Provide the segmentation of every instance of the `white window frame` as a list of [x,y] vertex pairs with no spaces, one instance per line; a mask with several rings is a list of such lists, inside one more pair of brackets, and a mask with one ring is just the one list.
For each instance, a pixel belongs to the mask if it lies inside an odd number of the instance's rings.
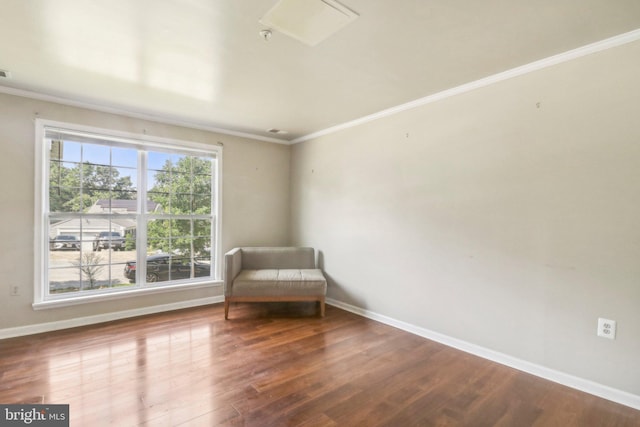
[[[35,164],[34,273],[34,300],[32,305],[35,310],[75,305],[92,302],[127,298],[142,295],[213,286],[222,286],[221,218],[222,208],[222,146],[158,137],[43,119],[35,119]],[[45,138],[46,128],[55,128],[76,133],[101,136],[106,140],[123,143],[139,150],[150,151],[154,149],[173,150],[182,154],[188,152],[189,154],[215,156],[214,182],[212,186],[212,229],[214,236],[211,243],[211,265],[214,270],[214,276],[196,280],[192,279],[187,283],[172,283],[150,287],[127,288],[123,290],[103,292],[90,292],[87,296],[81,293],[65,294],[47,297],[49,241],[47,212],[49,196],[48,192],[49,148]],[[137,264],[143,274],[146,269],[146,247],[137,251]],[[146,171],[138,170],[138,189],[146,188]],[[146,242],[146,227],[141,228],[139,223],[139,238]],[[138,211],[143,213],[141,206],[145,201],[141,196],[137,198],[139,206]],[[146,155],[143,155],[142,163],[146,170]],[[153,216],[141,215],[141,222]]]

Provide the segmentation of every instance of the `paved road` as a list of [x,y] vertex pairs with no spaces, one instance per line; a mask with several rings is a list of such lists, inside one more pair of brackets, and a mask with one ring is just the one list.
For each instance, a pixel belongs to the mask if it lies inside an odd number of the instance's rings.
[[[107,250],[92,252],[90,245],[87,249],[83,246],[83,251],[50,251],[49,262],[49,273],[50,287],[52,292],[60,291],[66,288],[70,290],[79,288],[81,274],[80,263],[81,257],[83,260],[83,264],[88,264],[95,265],[97,284],[100,286],[118,285],[129,284],[129,280],[124,276],[124,266],[126,261],[135,260],[136,256],[136,251],[119,251]],[[82,274],[82,279],[88,281],[86,274]]]
[[[49,251],[49,284],[51,293],[58,293],[66,291],[76,291],[81,288],[90,289],[90,282],[86,271],[93,271],[95,275],[95,288],[105,288],[117,286],[133,286],[124,275],[125,262],[136,259],[136,251],[117,251],[111,250],[93,251],[90,243],[85,243],[80,251]],[[94,267],[90,268],[82,267],[87,265]]]

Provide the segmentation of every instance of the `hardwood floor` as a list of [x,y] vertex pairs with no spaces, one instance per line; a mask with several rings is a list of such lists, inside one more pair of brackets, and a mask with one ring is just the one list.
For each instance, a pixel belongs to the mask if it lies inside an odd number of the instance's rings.
[[640,412],[450,348],[327,305],[325,318],[319,318],[314,303],[261,303],[232,305],[230,320],[225,321],[222,304],[0,341],[0,403],[33,403],[70,404],[71,426],[454,426],[640,426]]

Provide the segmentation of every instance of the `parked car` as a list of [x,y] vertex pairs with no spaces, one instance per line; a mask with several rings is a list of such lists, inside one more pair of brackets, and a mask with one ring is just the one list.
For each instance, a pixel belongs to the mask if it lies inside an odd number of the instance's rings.
[[60,235],[50,240],[50,250],[80,250],[81,243],[77,237],[73,235]]
[[121,251],[125,249],[125,239],[117,232],[104,231],[97,234],[93,242],[93,251],[99,251],[103,249],[107,249],[111,248],[115,250],[121,250]]
[[[146,282],[153,282],[184,279],[191,278],[191,262],[189,257],[185,257],[163,253],[147,257],[147,265]],[[205,277],[210,275],[210,264],[197,261],[194,262],[194,277]],[[127,261],[124,268],[124,275],[133,283],[136,278],[136,261]]]

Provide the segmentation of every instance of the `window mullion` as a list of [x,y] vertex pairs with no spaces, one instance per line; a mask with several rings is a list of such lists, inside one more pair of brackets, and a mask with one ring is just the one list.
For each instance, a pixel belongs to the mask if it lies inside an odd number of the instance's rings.
[[136,286],[142,286],[146,285],[146,277],[147,267],[146,263],[147,253],[147,221],[148,217],[147,206],[147,186],[148,188],[147,178],[148,156],[146,151],[140,150],[138,154],[138,211],[136,237]]

